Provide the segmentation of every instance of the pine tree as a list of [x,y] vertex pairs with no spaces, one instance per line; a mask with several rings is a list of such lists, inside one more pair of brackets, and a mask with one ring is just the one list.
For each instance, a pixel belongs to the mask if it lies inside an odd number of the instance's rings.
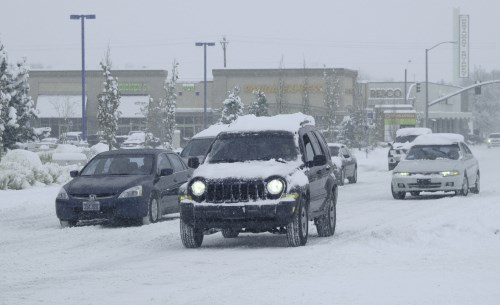
[[3,44],[0,41],[0,158],[5,148],[3,137],[4,132],[8,119],[8,107],[11,97],[10,93],[11,89],[10,78],[8,71],[7,53],[4,48]]
[[325,136],[328,141],[334,142],[336,137],[336,129],[338,124],[337,119],[338,111],[341,99],[343,95],[339,77],[333,68],[330,73],[325,67],[323,76],[325,81],[324,94],[324,103],[327,110],[326,113],[326,132]]
[[165,145],[172,147],[172,143],[175,131],[177,127],[176,122],[176,100],[177,96],[176,91],[176,85],[178,77],[178,63],[174,60],[172,67],[172,71],[170,79],[167,80],[164,86],[166,94],[162,111],[164,111],[162,122],[162,127],[165,129],[164,136],[161,140]]
[[232,93],[228,91],[228,97],[223,103],[223,108],[221,117],[220,122],[224,124],[229,124],[235,120],[243,114],[244,106],[239,95],[240,90],[238,86],[234,87],[234,88]]
[[104,135],[104,139],[107,143],[110,151],[116,144],[116,132],[118,128],[118,121],[120,113],[119,113],[118,109],[120,102],[120,93],[118,89],[117,81],[111,74],[111,66],[110,51],[108,46],[104,60],[100,62],[101,67],[103,71],[104,80],[103,85],[103,92],[98,97],[98,108],[97,117],[100,128]]
[[249,105],[248,112],[249,114],[253,114],[258,117],[263,116],[267,116],[269,115],[268,108],[267,99],[264,93],[264,92],[259,89],[260,90],[255,90],[251,93],[253,93],[255,97],[255,99],[250,106]]
[[[160,105],[160,99],[155,99],[151,97],[147,105],[141,107],[141,111],[146,118],[146,127],[147,135],[151,134],[157,138],[161,138],[162,133],[164,129],[162,126],[161,116],[162,116]],[[152,139],[147,138],[148,142]]]

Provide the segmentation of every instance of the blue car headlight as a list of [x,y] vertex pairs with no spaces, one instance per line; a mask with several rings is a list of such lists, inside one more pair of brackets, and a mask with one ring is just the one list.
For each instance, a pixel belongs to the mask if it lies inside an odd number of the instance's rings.
[[143,195],[143,190],[142,185],[138,185],[127,189],[120,194],[118,198],[126,198],[139,197]]

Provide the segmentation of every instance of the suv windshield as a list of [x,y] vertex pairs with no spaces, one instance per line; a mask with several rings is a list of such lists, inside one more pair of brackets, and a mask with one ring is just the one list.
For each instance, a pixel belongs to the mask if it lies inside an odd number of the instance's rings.
[[293,134],[284,132],[261,132],[255,133],[222,134],[216,139],[208,156],[208,163],[233,162],[241,162],[255,160],[271,160],[271,159],[291,161],[297,159],[297,150],[294,141]]
[[405,136],[402,136],[396,137],[395,141],[396,143],[400,143],[413,142],[418,135],[409,135]]
[[460,155],[459,150],[458,144],[451,145],[442,145],[414,146],[410,149],[406,157],[407,160],[426,160],[447,159],[458,160]]
[[152,172],[153,164],[153,155],[109,155],[93,159],[81,172],[81,176],[110,175],[147,175]]
[[199,139],[192,139],[181,152],[181,157],[203,156],[207,154],[209,148],[214,139],[215,138],[201,138]]

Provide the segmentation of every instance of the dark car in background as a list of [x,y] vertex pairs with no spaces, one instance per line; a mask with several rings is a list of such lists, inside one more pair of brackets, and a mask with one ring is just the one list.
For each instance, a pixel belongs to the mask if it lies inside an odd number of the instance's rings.
[[357,159],[347,147],[346,145],[338,143],[328,143],[328,147],[330,151],[332,162],[335,167],[334,172],[337,179],[339,185],[344,185],[346,179],[348,179],[349,183],[357,183]]
[[186,163],[190,157],[197,157],[200,163],[202,163],[211,145],[218,134],[223,130],[227,128],[228,124],[214,124],[203,130],[192,137],[181,152],[180,155]]
[[164,214],[180,212],[177,199],[179,187],[188,180],[192,172],[178,155],[171,151],[156,149],[131,149],[129,150],[114,150],[101,153],[94,157],[80,172],[76,171],[70,172],[73,179],[62,187],[56,198],[56,212],[62,227],[74,226],[81,220],[105,219],[114,221],[125,220],[134,220],[140,224],[147,224],[157,222]]

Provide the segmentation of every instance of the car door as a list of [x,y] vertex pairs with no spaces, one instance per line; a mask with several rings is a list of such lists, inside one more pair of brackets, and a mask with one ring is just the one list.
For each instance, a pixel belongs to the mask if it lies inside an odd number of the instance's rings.
[[341,150],[342,157],[344,161],[344,165],[345,169],[346,177],[352,177],[354,173],[354,161],[350,152],[346,147],[342,147]]
[[321,164],[321,166],[313,164],[314,156],[324,155],[313,132],[308,132],[302,136],[305,153],[305,158],[306,164],[308,168],[307,174],[309,179],[310,197],[310,208],[311,212],[316,212],[321,210],[323,202],[325,201],[327,193],[325,188],[327,176],[325,166]]
[[168,153],[167,155],[171,163],[174,170],[173,177],[172,185],[169,186],[168,194],[167,207],[167,213],[174,213],[179,212],[178,198],[178,194],[180,186],[188,181],[191,175],[191,171],[183,161],[177,154],[173,153]]
[[474,184],[477,178],[478,167],[478,163],[469,147],[464,143],[461,143],[461,150],[462,148],[464,153],[464,157],[463,159],[465,163],[466,168],[470,185]]
[[[156,181],[155,186],[159,194],[160,206],[162,216],[168,212],[169,202],[173,200],[172,195],[171,187],[175,184],[174,179],[174,175],[163,176],[159,176],[161,169],[172,168],[173,170],[173,166],[170,160],[167,156],[167,153],[162,153],[158,155],[158,159],[156,171],[158,178],[154,181]],[[176,196],[175,200],[178,198]]]

